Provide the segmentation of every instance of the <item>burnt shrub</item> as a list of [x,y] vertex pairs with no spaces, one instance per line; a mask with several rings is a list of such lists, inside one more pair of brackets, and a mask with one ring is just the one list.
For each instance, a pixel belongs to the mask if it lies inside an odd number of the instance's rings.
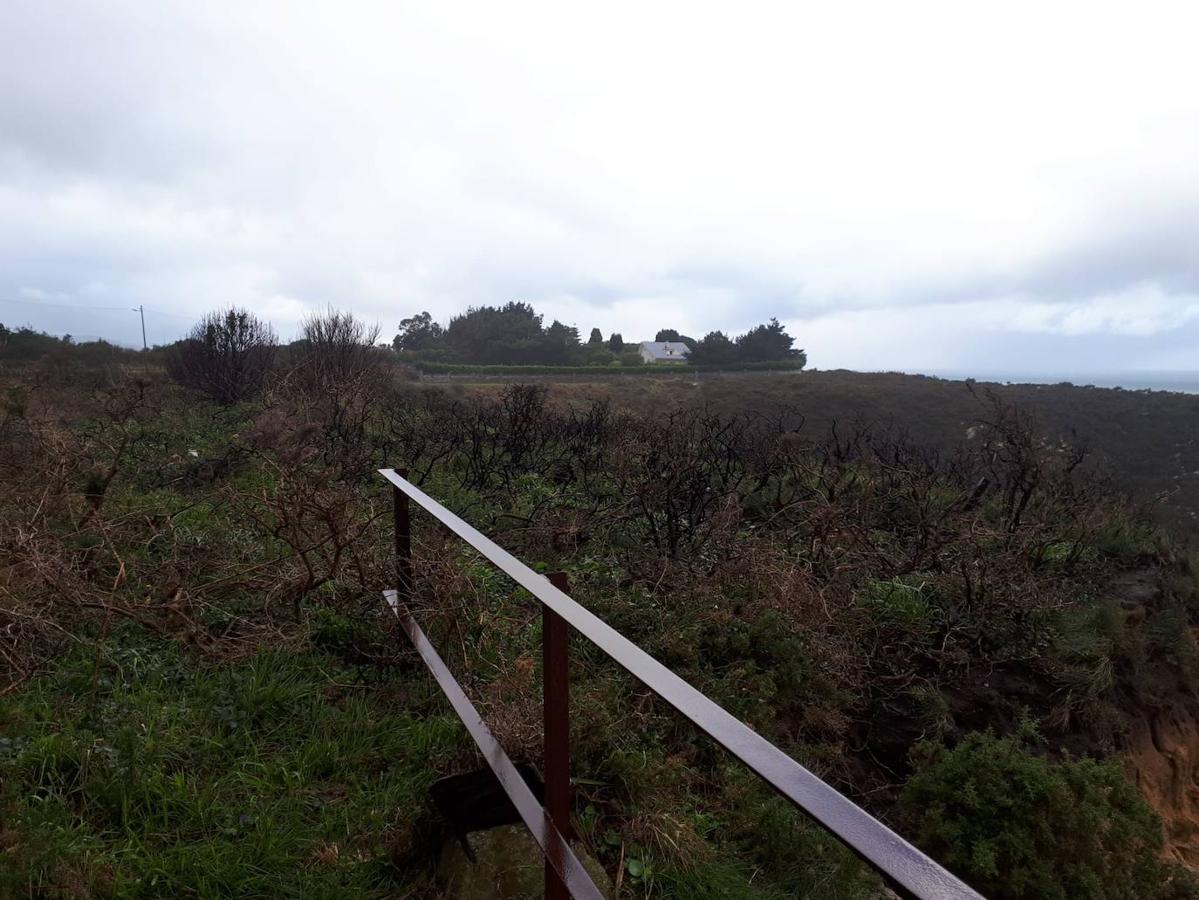
[[391,371],[384,361],[388,353],[375,346],[381,332],[377,325],[369,325],[352,314],[330,308],[322,313],[310,315],[303,323],[303,338],[290,347],[291,367],[282,385],[282,394],[294,396],[288,401],[306,407],[305,415],[322,426],[327,450],[334,455],[362,455],[366,450],[361,446],[372,411],[391,375]]
[[275,359],[276,337],[271,326],[244,309],[233,307],[226,310],[208,313],[192,328],[187,337],[173,348],[167,359],[168,374],[181,384],[201,391],[221,404],[233,404],[252,398],[261,391],[272,371]]

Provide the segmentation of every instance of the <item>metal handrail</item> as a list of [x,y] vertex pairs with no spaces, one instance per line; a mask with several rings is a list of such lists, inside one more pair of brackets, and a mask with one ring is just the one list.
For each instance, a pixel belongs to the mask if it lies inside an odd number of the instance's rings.
[[[563,592],[392,469],[378,471],[401,495],[414,501],[573,628],[758,775],[786,799],[817,821],[884,877],[901,894],[929,900],[944,898],[981,898],[980,894],[638,647]],[[398,562],[401,581],[411,584],[410,560]],[[400,535],[400,515],[397,510],[397,550],[403,557]],[[410,540],[405,532],[403,545]]]
[[603,895],[598,889],[566,840],[500,745],[426,636],[401,602],[397,590],[384,591],[385,598],[418,652],[442,688],[455,711],[482,752],[485,759],[522,820],[544,853],[549,864],[562,880],[564,886],[576,900],[603,900]]

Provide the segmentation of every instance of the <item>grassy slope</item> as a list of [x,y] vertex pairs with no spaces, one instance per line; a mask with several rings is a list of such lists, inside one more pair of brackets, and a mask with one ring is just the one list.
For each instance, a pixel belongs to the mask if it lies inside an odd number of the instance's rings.
[[65,658],[21,693],[0,700],[0,771],[5,785],[0,896],[145,896],[340,897],[388,894],[396,887],[391,859],[404,850],[413,816],[435,774],[430,758],[452,759],[465,748],[465,735],[451,713],[423,711],[428,700],[421,682],[366,685],[334,657],[316,650],[264,651],[238,663],[207,664],[181,653],[175,643],[153,640],[133,629],[112,635],[99,651],[88,648]]
[[[428,859],[445,836],[427,809],[427,789],[437,777],[480,765],[465,732],[423,670],[364,671],[340,659],[321,622],[313,622],[284,649],[264,648],[241,660],[205,661],[131,626],[113,630],[98,647],[87,640],[20,691],[0,700],[0,897],[412,897],[439,897]],[[652,895],[683,900],[781,899],[798,895],[850,900],[873,895],[878,885],[844,849],[737,767],[726,771],[736,805],[713,804],[686,765],[637,728],[622,735],[612,720],[604,723],[608,751],[597,758],[578,757],[581,838],[608,869],[621,871],[628,896]],[[626,809],[639,811],[644,830],[612,830],[610,800],[591,805],[590,794],[624,793]],[[697,857],[684,864],[655,855],[649,844],[686,839]],[[610,720],[635,698],[589,695],[575,701],[582,707],[604,702]],[[520,635],[532,646],[537,636],[525,628]],[[583,715],[575,728],[598,728]]]
[[[81,649],[60,659],[20,692],[0,699],[0,896],[393,896],[424,889],[423,875],[401,865],[426,787],[436,776],[473,764],[463,733],[422,672],[365,673],[338,656],[325,624],[309,619],[284,653],[267,648],[247,659],[219,662],[199,658],[134,629],[117,629],[97,648],[93,634],[81,630]],[[681,829],[720,851],[701,866],[658,871],[653,893],[681,897],[748,897],[751,880],[762,896],[781,896],[777,884],[830,897],[851,896],[855,888],[835,847],[747,785],[740,808],[714,808],[710,800],[736,792],[688,771],[688,763],[650,739],[668,732],[655,716],[641,729],[604,728],[611,755],[579,756],[587,775],[620,787],[628,810],[669,811],[644,820],[666,824],[679,815]],[[607,395],[621,405],[648,411],[683,400],[765,409],[788,401],[805,409],[815,424],[831,418],[908,421],[915,438],[947,445],[961,438],[978,408],[960,383],[894,376],[814,374],[718,379],[559,386],[562,397]],[[1199,470],[1193,437],[1187,435],[1199,398],[1062,388],[1011,388],[1049,423],[1078,429],[1142,492],[1172,480],[1164,464]],[[592,829],[585,804],[583,827],[610,869],[656,837],[648,832],[613,833],[599,821]],[[503,647],[505,659],[536,648],[535,636],[514,619],[515,644]],[[803,871],[761,874],[762,859],[797,861]],[[618,708],[603,681],[594,699],[613,716]],[[703,686],[718,695],[728,673]],[[749,850],[737,836],[753,832],[755,844]],[[506,589],[495,590],[497,604],[511,602]],[[619,626],[637,634],[634,619]],[[620,608],[601,610],[615,621]],[[1187,449],[1175,457],[1171,441]]]

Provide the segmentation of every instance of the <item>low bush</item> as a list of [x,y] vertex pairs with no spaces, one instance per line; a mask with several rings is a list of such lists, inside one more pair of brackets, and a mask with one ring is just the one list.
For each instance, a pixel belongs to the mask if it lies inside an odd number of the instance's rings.
[[1158,860],[1163,841],[1159,819],[1114,763],[1083,759],[1050,760],[1031,751],[1028,736],[997,737],[989,732],[974,732],[953,749],[925,741],[912,750],[916,770],[903,789],[899,800],[917,842],[991,898],[1063,900],[1137,900],[1196,896],[1194,882],[1185,872]]

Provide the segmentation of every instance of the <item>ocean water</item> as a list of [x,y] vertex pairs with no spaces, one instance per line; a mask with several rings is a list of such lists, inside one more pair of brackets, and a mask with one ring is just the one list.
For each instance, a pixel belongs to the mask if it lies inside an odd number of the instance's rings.
[[1050,373],[978,372],[935,370],[917,373],[943,378],[960,379],[972,378],[981,382],[994,382],[1004,384],[1054,384],[1069,383],[1079,386],[1089,386],[1130,390],[1152,390],[1199,394],[1199,372],[1136,371],[1132,372]]

